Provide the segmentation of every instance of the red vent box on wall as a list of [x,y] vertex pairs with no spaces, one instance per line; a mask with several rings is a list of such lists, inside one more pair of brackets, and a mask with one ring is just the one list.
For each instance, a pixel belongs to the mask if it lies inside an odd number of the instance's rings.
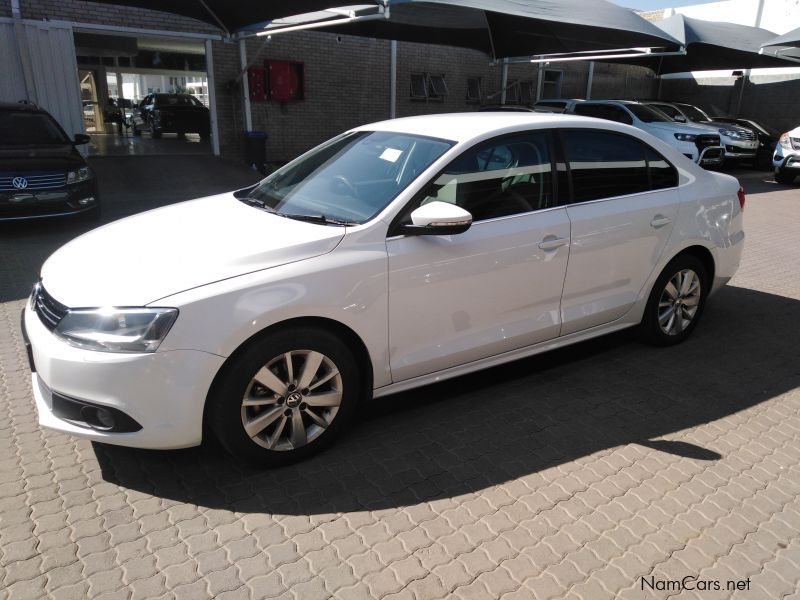
[[304,86],[304,63],[299,62],[276,60],[270,60],[266,62],[269,78],[269,99],[281,102],[297,102],[305,99]]

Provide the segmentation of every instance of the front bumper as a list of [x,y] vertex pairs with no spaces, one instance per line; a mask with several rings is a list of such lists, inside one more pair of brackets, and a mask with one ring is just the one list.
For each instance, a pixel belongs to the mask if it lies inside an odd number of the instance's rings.
[[[33,369],[32,386],[40,425],[68,434],[110,444],[153,449],[173,449],[198,445],[202,440],[203,411],[206,397],[212,381],[225,359],[219,356],[195,350],[179,350],[146,354],[107,353],[84,350],[70,346],[53,335],[41,322],[36,314],[26,308],[23,314],[24,335],[31,348],[29,355]],[[99,407],[109,407],[127,415],[141,427],[138,431],[112,432],[95,429],[75,418],[60,418],[57,414],[64,416],[63,405],[59,411],[58,396]],[[57,400],[54,413],[54,396]]]
[[725,153],[723,148],[719,146],[711,146],[703,148],[699,155],[697,162],[700,166],[718,166],[724,163]]
[[795,153],[787,155],[780,155],[776,154],[773,158],[773,164],[776,170],[781,171],[788,171],[792,172],[796,171],[800,174],[800,153],[794,154]]
[[61,188],[45,190],[21,190],[0,192],[0,221],[46,218],[80,214],[93,209],[99,204],[99,199],[96,179],[68,185]]

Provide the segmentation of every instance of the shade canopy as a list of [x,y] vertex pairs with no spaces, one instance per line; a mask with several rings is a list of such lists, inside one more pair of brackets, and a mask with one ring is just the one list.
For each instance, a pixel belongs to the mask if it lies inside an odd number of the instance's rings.
[[[333,0],[297,0],[293,2],[257,0],[177,0],[166,3],[158,0],[91,0],[97,2],[142,7],[182,14],[213,24],[230,33],[240,32],[273,31],[282,27],[314,23],[320,30],[353,35],[465,47],[481,51],[495,58],[544,54],[605,51],[611,49],[642,47],[677,50],[680,44],[671,36],[630,10],[603,0],[368,0],[359,5],[330,9]],[[371,11],[370,19],[362,19],[360,14]],[[357,14],[359,18],[348,22],[348,17]],[[327,26],[323,21],[337,21]]]
[[799,28],[772,39],[761,45],[761,52],[766,55],[777,56],[800,64],[800,28]]
[[685,55],[620,59],[616,62],[648,66],[660,74],[697,71],[779,67],[789,66],[793,63],[776,56],[759,53],[762,44],[775,37],[774,33],[764,29],[724,22],[714,22],[691,18],[678,13],[668,18],[654,23],[665,32],[679,40],[685,47],[686,51]]
[[[321,27],[320,30],[353,35],[455,46],[479,50],[494,58],[584,52],[603,52],[614,49],[648,47],[677,50],[680,45],[677,40],[630,10],[602,0],[387,0],[388,17]],[[267,33],[284,27],[322,19],[324,14],[319,12],[275,20],[264,28]],[[328,12],[328,18],[336,18],[337,14]],[[368,8],[363,6],[347,8]]]

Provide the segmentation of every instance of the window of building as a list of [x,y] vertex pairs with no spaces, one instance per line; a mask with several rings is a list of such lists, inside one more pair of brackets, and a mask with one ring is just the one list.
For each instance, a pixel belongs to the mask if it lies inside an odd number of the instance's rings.
[[444,74],[418,73],[411,73],[410,99],[419,100],[442,101],[448,92]]
[[542,75],[542,98],[561,98],[563,77],[564,74],[561,70],[545,69]]
[[478,77],[467,77],[466,96],[466,101],[469,103],[480,103],[483,95],[482,78]]

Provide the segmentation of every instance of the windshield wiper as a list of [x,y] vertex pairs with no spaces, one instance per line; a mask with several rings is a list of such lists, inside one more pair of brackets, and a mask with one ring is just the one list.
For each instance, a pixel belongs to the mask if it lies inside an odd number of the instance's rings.
[[356,223],[328,217],[321,214],[315,214],[311,215],[305,214],[301,214],[281,213],[275,212],[276,215],[287,218],[326,225],[348,226],[356,225]]
[[272,213],[276,213],[275,209],[274,209],[269,206],[262,200],[256,199],[251,197],[246,196],[237,199],[244,203],[254,207],[259,208],[267,212]]

